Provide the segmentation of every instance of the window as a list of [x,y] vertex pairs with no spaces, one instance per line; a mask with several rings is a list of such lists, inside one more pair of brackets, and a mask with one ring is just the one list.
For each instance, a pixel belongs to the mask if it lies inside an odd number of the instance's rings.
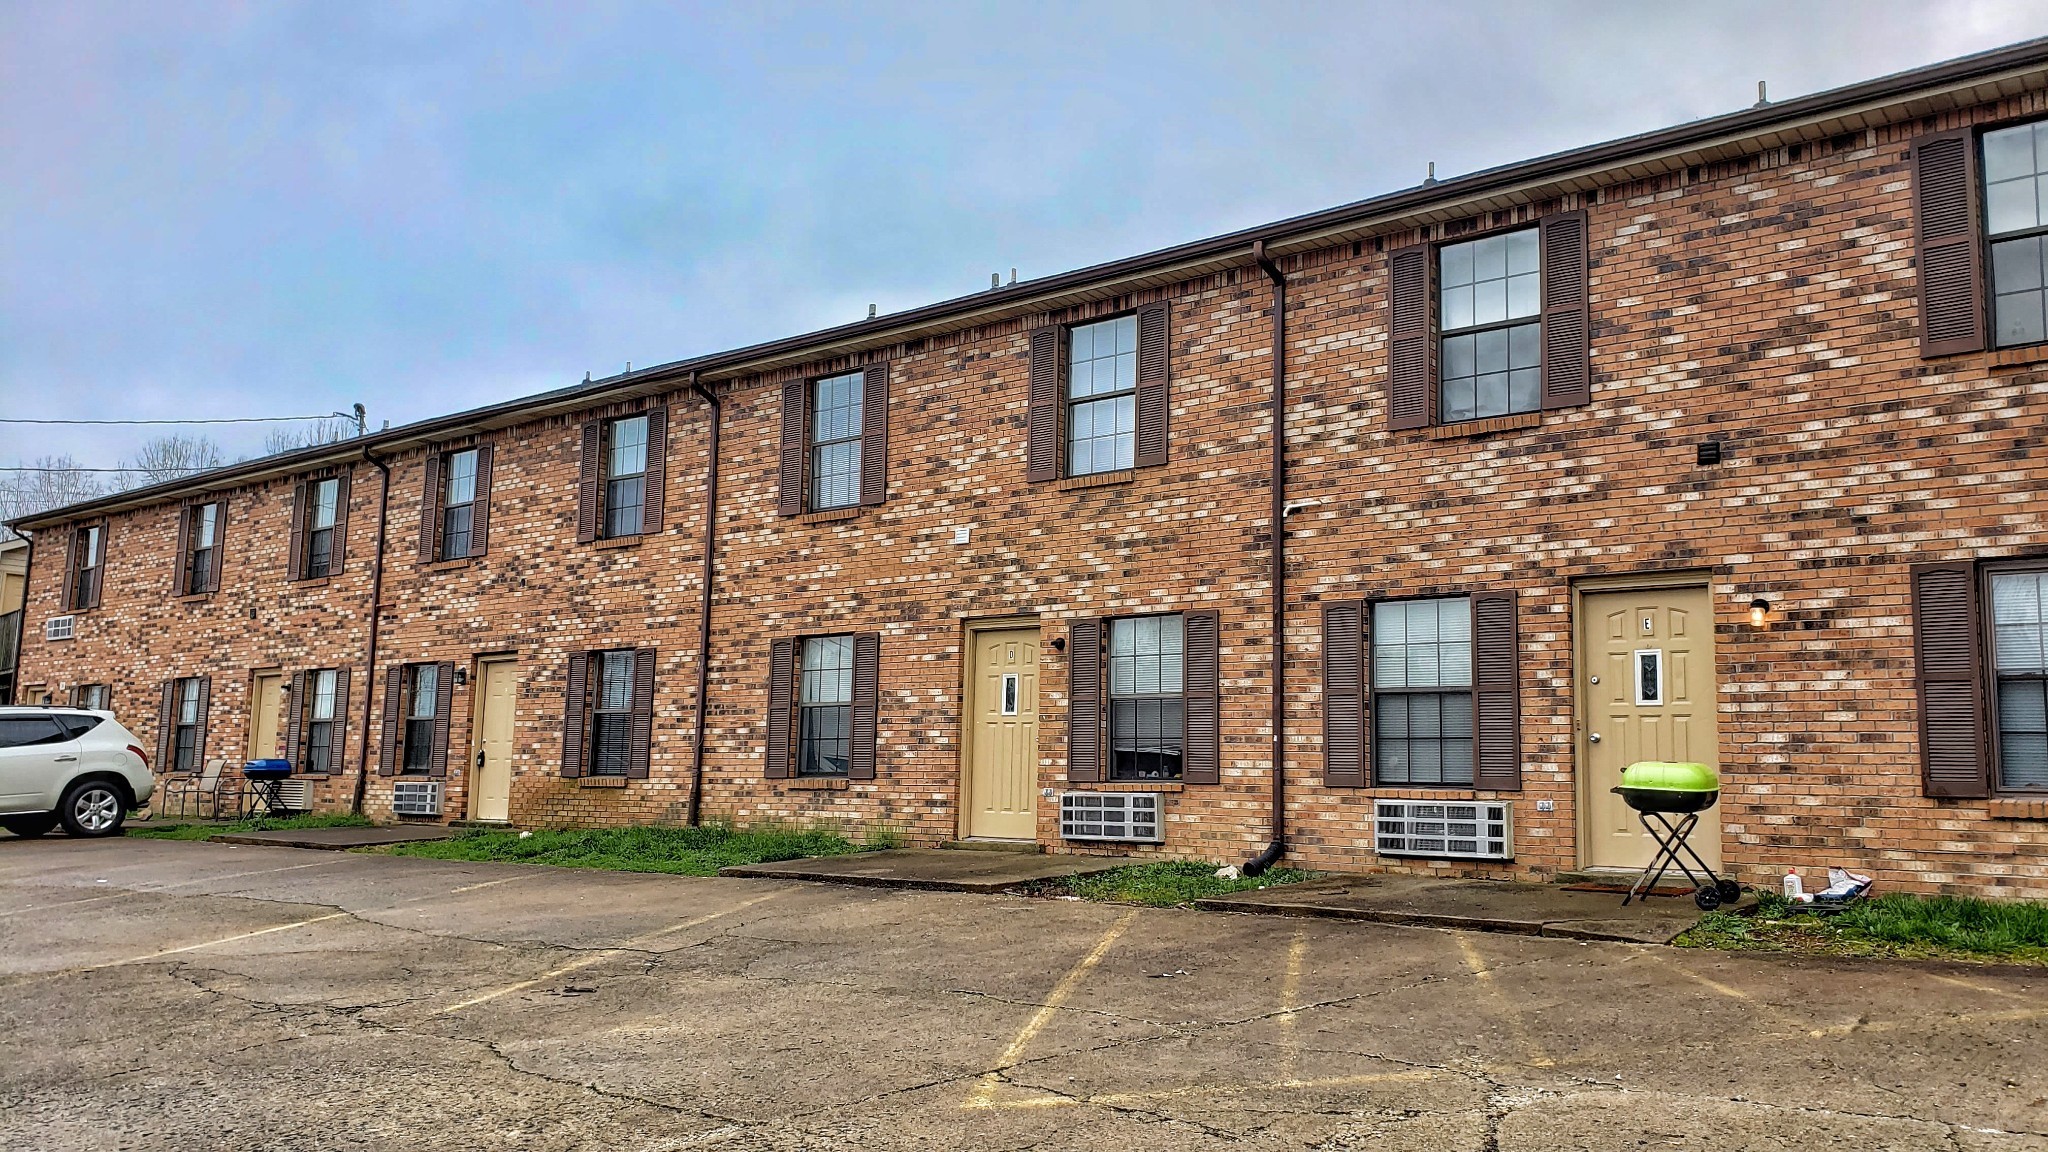
[[1373,761],[1379,783],[1389,785],[1472,785],[1474,781],[1474,693],[1471,601],[1464,597],[1374,603],[1370,636],[1373,731]]
[[1172,615],[1114,619],[1110,623],[1109,654],[1109,700],[1110,774],[1113,779],[1140,780],[1174,780],[1182,777],[1185,722],[1183,617]]
[[1439,251],[1441,348],[1440,419],[1448,423],[1538,410],[1540,406],[1541,330],[1541,275],[1537,229],[1527,229],[1444,246]]
[[57,718],[59,723],[65,728],[69,737],[75,739],[96,728],[103,722],[100,717],[85,715],[64,715]]
[[54,719],[46,716],[34,717],[0,717],[0,748],[24,747],[65,742],[73,738],[69,732]]
[[2048,571],[1999,571],[1989,576],[1993,629],[1992,655],[1998,755],[1996,765],[1998,787],[2005,790],[2048,790],[2048,611]]
[[180,593],[186,595],[204,594],[214,589],[213,575],[219,539],[221,505],[216,502],[195,506],[188,510],[187,549],[181,574]]
[[799,713],[798,776],[848,776],[851,752],[853,687],[853,637],[847,636],[809,638],[803,641],[798,697]]
[[75,530],[73,540],[73,575],[70,608],[76,610],[92,608],[98,604],[102,569],[104,529],[103,525],[89,525]]
[[201,734],[203,730],[202,682],[198,677],[179,679],[175,685],[174,744],[169,771],[188,773],[198,770],[202,753]]
[[592,703],[588,773],[595,776],[626,776],[631,764],[631,728],[633,716],[633,685],[636,651],[628,649],[592,653],[593,698]]
[[604,460],[603,522],[602,539],[636,535],[642,533],[647,458],[648,420],[644,415],[611,421],[607,427]]
[[811,386],[811,415],[810,506],[812,510],[836,509],[861,503],[863,403],[864,372],[857,371],[815,380]]
[[1067,475],[1076,476],[1134,468],[1136,450],[1138,345],[1137,316],[1131,315],[1074,327],[1068,331],[1069,353],[1067,388]]
[[431,771],[438,701],[441,688],[439,681],[440,666],[433,664],[410,665],[406,670],[407,689],[402,748],[403,752],[402,771],[423,773]]
[[74,688],[74,706],[83,709],[95,711],[102,711],[110,709],[110,693],[109,686],[105,684],[84,684]]
[[444,458],[442,472],[440,543],[438,558],[443,560],[469,557],[471,550],[477,483],[478,452],[475,448],[450,453]]
[[2044,279],[2044,266],[2048,266],[2048,121],[1986,132],[1982,140],[1985,190],[1985,227],[1989,238],[1993,295],[1993,327],[1997,347],[2048,342],[2048,279]]
[[337,671],[329,669],[310,672],[305,677],[307,698],[302,704],[305,720],[304,750],[301,771],[314,774],[328,773],[334,770],[333,755],[337,714],[340,703],[337,699]]
[[304,579],[317,579],[329,576],[333,572],[336,540],[335,533],[339,509],[340,481],[337,477],[308,482],[305,489],[308,505],[305,521]]

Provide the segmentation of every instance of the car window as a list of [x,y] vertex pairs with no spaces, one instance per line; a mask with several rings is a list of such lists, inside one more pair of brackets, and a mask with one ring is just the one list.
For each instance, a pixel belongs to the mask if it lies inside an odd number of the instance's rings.
[[73,738],[51,717],[0,717],[0,748],[18,747],[65,742]]
[[57,719],[68,731],[71,738],[79,737],[95,728],[102,723],[104,718],[90,715],[63,715]]

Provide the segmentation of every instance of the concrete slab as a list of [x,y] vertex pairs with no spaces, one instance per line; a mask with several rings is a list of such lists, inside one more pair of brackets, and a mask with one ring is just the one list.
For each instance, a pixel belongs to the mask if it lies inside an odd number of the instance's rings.
[[318,828],[224,833],[210,838],[213,843],[341,851],[355,848],[447,839],[455,835],[454,830],[439,826],[388,826],[355,828]]
[[1618,893],[1567,890],[1558,886],[1477,880],[1449,880],[1396,876],[1345,876],[1237,893],[1196,901],[1196,907],[1211,910],[1279,915],[1308,916],[1575,939],[1668,944],[1696,923],[1700,914],[1689,897],[1653,897],[1623,907]]
[[720,876],[814,881],[865,886],[921,890],[990,893],[1001,892],[1039,881],[1105,872],[1130,862],[1119,858],[1063,856],[1001,852],[976,852],[939,849],[904,849],[721,868]]

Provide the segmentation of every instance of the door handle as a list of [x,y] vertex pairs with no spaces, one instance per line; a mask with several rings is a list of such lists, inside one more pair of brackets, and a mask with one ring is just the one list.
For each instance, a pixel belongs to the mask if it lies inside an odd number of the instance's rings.
[[479,770],[485,767],[486,758],[486,754],[483,749],[479,749],[476,754],[475,763],[475,767]]
[[75,755],[61,755],[53,758],[55,762],[76,762],[79,758]]
[[1601,736],[1597,733],[1591,733],[1588,738],[1590,743],[1596,744],[1601,741]]

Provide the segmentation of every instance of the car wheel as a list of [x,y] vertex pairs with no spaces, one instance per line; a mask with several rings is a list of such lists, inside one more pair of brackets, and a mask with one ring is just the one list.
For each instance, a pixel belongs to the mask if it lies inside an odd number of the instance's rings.
[[115,785],[103,780],[85,780],[72,785],[66,792],[59,808],[59,815],[67,833],[75,837],[98,837],[111,835],[119,831],[126,814],[124,798]]
[[44,835],[53,829],[59,821],[56,814],[40,814],[0,818],[0,827],[20,838],[36,838]]

